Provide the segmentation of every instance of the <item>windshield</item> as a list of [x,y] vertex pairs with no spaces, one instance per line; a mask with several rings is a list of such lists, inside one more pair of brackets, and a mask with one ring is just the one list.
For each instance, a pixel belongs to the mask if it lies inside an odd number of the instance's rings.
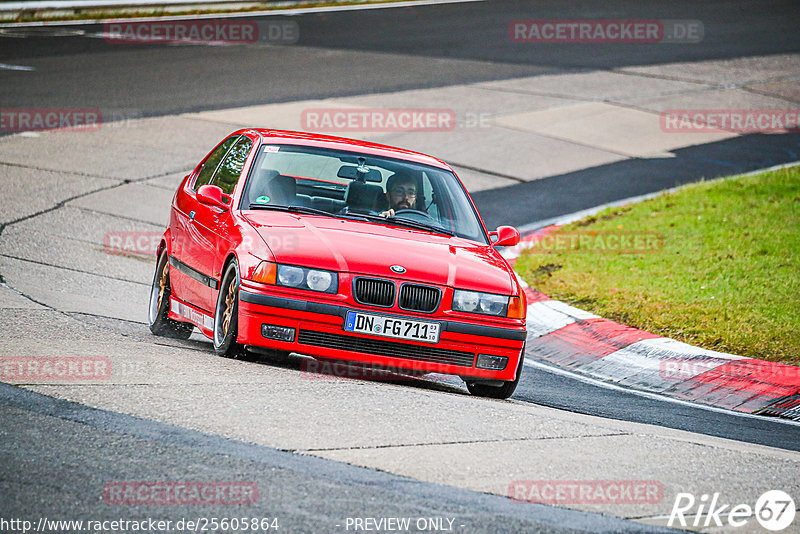
[[371,222],[409,226],[458,236],[488,244],[485,233],[463,187],[452,172],[411,162],[357,153],[294,145],[265,145],[260,148],[244,189],[240,209],[284,209],[288,207],[305,208],[305,212],[335,216],[362,216]]

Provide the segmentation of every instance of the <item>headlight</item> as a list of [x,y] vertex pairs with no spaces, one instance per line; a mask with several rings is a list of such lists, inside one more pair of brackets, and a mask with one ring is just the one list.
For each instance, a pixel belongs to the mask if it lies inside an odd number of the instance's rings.
[[291,287],[298,287],[303,283],[305,276],[304,270],[298,267],[282,265],[278,265],[278,284],[281,285]]
[[474,312],[478,309],[480,302],[480,294],[475,292],[456,290],[454,294],[453,305],[453,310],[468,312]]
[[279,264],[277,272],[278,285],[329,293],[335,293],[338,289],[337,277],[335,273],[328,271]]
[[507,316],[509,297],[501,295],[460,290],[454,291],[452,310],[457,311],[498,316]]
[[306,277],[306,282],[309,288],[316,291],[326,291],[331,287],[333,279],[332,273],[327,271],[313,270],[308,270]]
[[251,279],[258,282],[288,287],[331,293],[336,293],[338,289],[338,277],[335,272],[288,265],[276,264],[264,261],[256,269]]

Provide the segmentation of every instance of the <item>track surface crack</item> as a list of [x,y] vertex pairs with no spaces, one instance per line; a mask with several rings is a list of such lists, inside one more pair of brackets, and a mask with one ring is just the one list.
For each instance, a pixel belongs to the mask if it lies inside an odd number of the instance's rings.
[[627,432],[613,432],[615,433],[562,436],[532,437],[493,439],[467,440],[419,443],[377,445],[348,447],[321,448],[299,449],[294,449],[293,452],[303,452],[308,453],[338,451],[371,450],[414,447],[475,444],[484,443],[503,443],[533,441],[558,440],[582,438],[609,437],[628,436],[634,434]]

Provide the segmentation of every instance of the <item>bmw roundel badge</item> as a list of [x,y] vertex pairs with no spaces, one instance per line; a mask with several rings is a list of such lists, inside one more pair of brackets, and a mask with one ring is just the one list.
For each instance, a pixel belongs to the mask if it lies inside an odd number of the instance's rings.
[[394,265],[390,267],[391,270],[396,273],[401,274],[406,272],[406,269],[403,267],[399,265]]

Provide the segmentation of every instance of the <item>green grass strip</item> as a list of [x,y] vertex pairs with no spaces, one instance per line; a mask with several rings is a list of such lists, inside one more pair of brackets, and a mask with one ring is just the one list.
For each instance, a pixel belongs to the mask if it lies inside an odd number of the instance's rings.
[[[286,10],[324,7],[357,6],[376,4],[388,4],[401,2],[406,0],[376,0],[320,1],[310,0],[306,2],[300,1],[295,4],[284,4],[274,5],[267,1],[255,6],[238,8],[224,7],[218,7],[207,9],[190,9],[182,10],[178,4],[168,9],[144,5],[138,6],[132,5],[123,9],[118,9],[111,7],[90,7],[74,8],[77,13],[70,15],[62,14],[50,15],[47,10],[39,10],[31,9],[32,13],[24,12],[14,20],[5,20],[4,23],[22,23],[46,21],[50,22],[65,21],[89,21],[111,19],[138,18],[147,17],[177,17],[198,15],[225,14],[233,14],[254,12],[273,11],[277,12]],[[65,0],[63,10],[73,9],[68,0]],[[0,4],[4,3],[19,0],[0,0]]]

